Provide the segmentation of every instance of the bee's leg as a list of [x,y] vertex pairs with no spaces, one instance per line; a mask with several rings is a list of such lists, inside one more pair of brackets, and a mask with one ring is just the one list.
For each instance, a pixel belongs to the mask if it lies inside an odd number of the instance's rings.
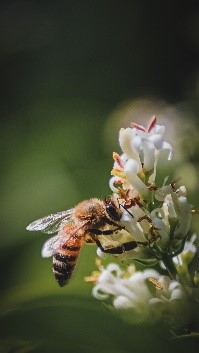
[[118,229],[118,230],[125,229],[125,227],[120,225],[116,222],[108,218],[105,218],[105,222],[110,225],[116,226]]
[[[119,225],[118,227],[113,229],[105,230],[104,231],[99,229],[89,229],[89,233],[92,235],[111,235],[115,233],[116,231],[121,230],[121,228]],[[123,230],[123,227],[122,228]]]
[[102,245],[98,239],[95,239],[97,245],[100,249],[101,251],[105,253],[116,254],[121,254],[125,252],[125,251],[129,251],[135,249],[138,245],[142,245],[146,246],[147,244],[147,242],[142,242],[134,241],[126,242],[121,245],[111,248],[104,249]]

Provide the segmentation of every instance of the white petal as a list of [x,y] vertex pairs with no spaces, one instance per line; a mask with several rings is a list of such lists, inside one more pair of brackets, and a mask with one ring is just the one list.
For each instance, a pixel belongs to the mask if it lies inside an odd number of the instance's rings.
[[109,186],[111,190],[115,193],[118,193],[118,189],[114,186],[114,184],[118,179],[118,177],[114,176],[111,178],[110,178],[109,182]]
[[185,186],[183,185],[184,186],[180,186],[178,189],[178,196],[185,196],[186,197],[187,195],[187,191]]
[[143,140],[143,144],[144,160],[144,169],[148,171],[152,171],[154,169],[155,157],[155,148],[153,143],[148,140]]
[[197,249],[197,248],[194,243],[197,238],[197,235],[195,234],[193,234],[190,240],[185,242],[184,250],[182,251],[190,252],[194,254],[196,253]]
[[152,298],[149,300],[149,304],[152,305],[158,304],[163,302],[162,301],[162,300],[158,298]]
[[166,195],[171,194],[173,190],[172,189],[171,185],[165,185],[162,187],[157,189],[156,193],[155,191],[155,196],[156,200],[160,201],[164,201],[164,200],[166,196]]
[[173,195],[173,191],[171,191],[171,194],[167,195],[165,197],[165,202],[163,203],[163,207],[165,214],[171,218],[175,218],[177,217],[176,212],[174,206],[173,200],[171,195],[172,193]]
[[181,299],[185,296],[184,295],[181,289],[178,288],[178,289],[173,290],[172,294],[171,292],[171,296],[170,300]]
[[149,191],[147,187],[144,183],[137,175],[135,172],[128,172],[124,173],[126,174],[127,181],[132,185],[134,189],[138,191],[141,195],[146,196],[148,195]]
[[99,278],[98,279],[98,283],[102,284],[104,283],[108,283],[113,284],[115,281],[115,277],[106,269],[107,270],[103,270]]
[[146,279],[151,277],[154,278],[158,279],[159,281],[160,274],[155,270],[151,269],[147,269],[143,271],[143,275],[145,279],[146,277]]
[[170,284],[170,278],[167,276],[160,276],[159,281],[162,285],[165,291],[167,291]]
[[150,175],[149,179],[149,183],[154,183],[155,181],[156,176],[156,172],[157,164],[159,156],[159,151],[155,151],[155,157],[154,166],[154,170],[152,174]]
[[122,219],[123,224],[128,232],[133,235],[133,239],[136,241],[142,241],[142,242],[146,241],[146,239],[143,233],[143,230],[140,224],[134,219],[129,215],[129,221],[127,217],[125,217],[125,220]]
[[173,280],[170,282],[169,289],[171,292],[176,289],[180,287],[181,287],[179,283],[180,282],[178,282],[174,280]]
[[122,216],[121,221],[126,222],[131,222],[132,221],[132,217],[125,209],[122,214]]
[[133,148],[137,150],[138,151],[142,149],[142,140],[140,136],[135,136],[132,140],[132,144]]
[[184,238],[187,234],[190,228],[191,223],[192,215],[191,211],[192,207],[190,204],[188,204],[186,197],[182,197],[182,196],[178,198],[176,194],[173,194],[172,197],[176,213],[178,217],[180,222],[178,228],[177,226],[174,232],[174,236],[176,239],[180,239]]
[[109,271],[112,275],[114,272],[114,276],[121,277],[122,275],[122,271],[119,266],[120,265],[118,265],[114,263],[110,263],[107,267],[107,271]]
[[109,294],[105,292],[102,291],[101,286],[97,284],[97,285],[94,286],[92,292],[93,296],[98,299],[101,300],[106,300],[109,296]]
[[149,140],[154,143],[155,148],[159,150],[162,149],[163,142],[162,140],[162,136],[159,134],[155,134],[151,136],[150,135]]
[[137,151],[133,148],[132,144],[132,140],[135,135],[135,132],[133,132],[133,129],[129,128],[123,129],[125,128],[121,128],[119,134],[119,143],[122,150],[125,154],[127,158],[132,158],[137,160],[138,159],[139,161],[139,155]]
[[157,208],[153,210],[152,210],[151,214],[151,218],[156,217],[157,214],[160,214],[161,218],[164,218],[165,216],[164,212],[162,208]]
[[134,306],[131,300],[124,296],[121,295],[119,296],[115,299],[113,303],[115,308],[118,309],[125,309],[134,307]]
[[166,131],[165,126],[161,125],[156,125],[155,128],[155,132],[156,134],[160,134],[162,137],[165,133],[165,129]]
[[135,189],[140,193],[143,195],[148,194],[148,189],[147,187],[137,175],[138,171],[139,173],[140,166],[138,162],[132,159],[129,159],[126,164],[124,170],[124,172],[126,175],[127,180],[133,187]]
[[173,150],[172,146],[168,143],[164,141],[162,147],[162,149],[169,150],[168,160],[171,160],[173,157]]
[[145,276],[144,278],[143,272],[139,271],[138,271],[134,273],[133,274],[132,276],[128,278],[128,281],[135,284],[138,282],[144,282]]
[[140,168],[140,166],[138,162],[132,159],[129,159],[126,164],[124,168],[124,172],[126,173],[127,172],[133,172],[137,174],[139,172]]
[[154,217],[153,220],[153,224],[157,229],[161,230],[165,230],[166,227],[165,226],[164,222],[160,219],[156,217]]
[[97,252],[96,250],[97,256],[98,256],[103,259],[104,259],[108,256],[103,252],[102,252],[100,248],[97,248]]

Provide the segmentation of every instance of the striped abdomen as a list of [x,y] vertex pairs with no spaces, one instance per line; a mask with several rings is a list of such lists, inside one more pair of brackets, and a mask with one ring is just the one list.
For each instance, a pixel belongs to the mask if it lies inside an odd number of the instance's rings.
[[71,237],[71,238],[67,240],[67,241],[53,257],[53,272],[56,280],[61,287],[68,283],[72,275],[83,243],[82,239],[74,238],[76,237]]

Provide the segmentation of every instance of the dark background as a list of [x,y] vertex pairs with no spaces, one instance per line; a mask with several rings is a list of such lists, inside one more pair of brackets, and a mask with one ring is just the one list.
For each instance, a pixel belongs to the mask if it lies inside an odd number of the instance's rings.
[[[164,345],[168,332],[164,327],[135,327],[127,324],[91,297],[91,286],[83,282],[83,277],[90,274],[95,268],[95,247],[84,246],[74,278],[67,287],[60,289],[52,278],[51,261],[40,258],[40,249],[46,237],[41,234],[28,233],[25,229],[26,225],[35,219],[47,214],[72,207],[81,200],[95,196],[101,198],[110,193],[108,181],[112,164],[112,150],[119,151],[117,136],[119,128],[133,120],[142,123],[154,114],[160,116],[171,129],[167,139],[177,147],[177,159],[170,169],[172,175],[183,176],[190,192],[190,199],[193,204],[198,204],[198,134],[199,54],[199,22],[198,1],[129,1],[38,1],[1,1],[0,14],[1,129],[0,133],[1,177],[0,189],[1,201],[0,265],[1,269],[1,334],[0,351],[5,352],[86,352],[143,352],[147,349],[182,349],[180,345]],[[195,341],[191,340],[184,348],[194,349]],[[197,230],[198,221],[194,220],[193,231]]]

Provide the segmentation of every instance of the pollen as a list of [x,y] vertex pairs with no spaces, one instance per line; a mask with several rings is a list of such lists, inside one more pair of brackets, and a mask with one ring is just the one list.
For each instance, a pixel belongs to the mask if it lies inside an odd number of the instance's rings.
[[122,170],[124,167],[124,165],[119,154],[115,152],[113,152],[113,158],[114,160],[118,165]]
[[99,277],[101,273],[98,271],[93,271],[91,275],[92,276],[88,276],[84,277],[84,281],[88,283],[95,283],[97,282]]
[[156,289],[159,289],[157,290],[163,289],[163,286],[156,278],[150,277],[148,280],[154,285]]
[[120,170],[116,168],[113,168],[111,172],[111,175],[120,177],[121,178],[125,178],[126,177],[124,173]]
[[149,132],[153,129],[156,124],[157,120],[157,117],[155,116],[154,115],[149,123],[147,130],[147,132]]

